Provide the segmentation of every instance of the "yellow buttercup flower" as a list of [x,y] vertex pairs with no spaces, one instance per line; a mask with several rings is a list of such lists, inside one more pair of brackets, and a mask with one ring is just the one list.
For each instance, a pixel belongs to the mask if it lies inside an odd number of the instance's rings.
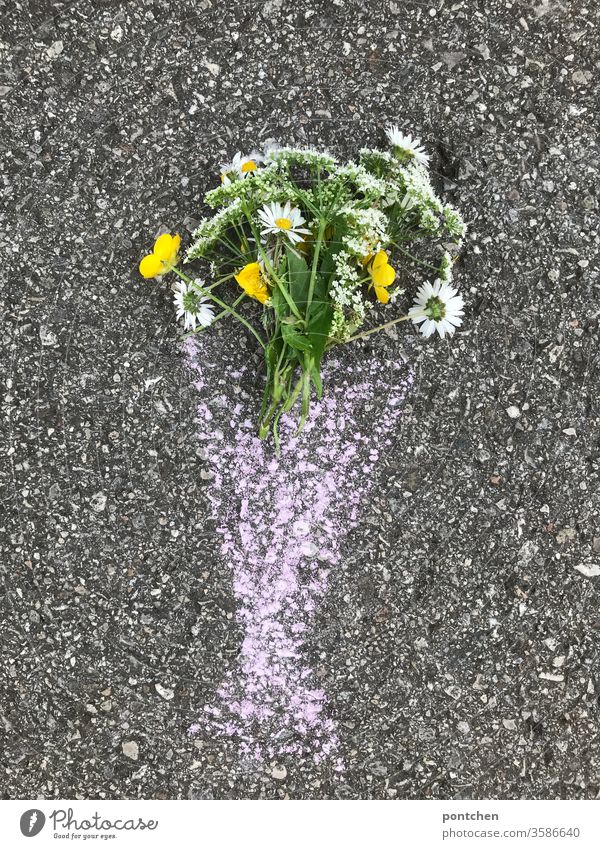
[[181,240],[179,235],[162,234],[156,241],[152,253],[145,256],[141,261],[139,265],[139,269],[140,273],[144,278],[149,279],[162,276],[170,270],[169,266],[175,266],[178,260],[178,256]]
[[269,292],[261,276],[260,266],[258,262],[254,262],[247,265],[234,277],[240,286],[249,296],[254,298],[264,305],[269,297]]
[[387,254],[384,250],[380,250],[373,258],[370,257],[363,259],[363,264],[369,263],[368,270],[371,277],[371,285],[378,300],[384,304],[388,303],[390,296],[387,288],[394,282],[396,275],[396,271],[389,264],[389,259]]

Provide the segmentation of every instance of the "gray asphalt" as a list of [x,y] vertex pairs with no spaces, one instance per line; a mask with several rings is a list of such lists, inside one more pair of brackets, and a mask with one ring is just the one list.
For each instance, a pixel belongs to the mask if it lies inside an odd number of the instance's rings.
[[[599,423],[598,7],[592,2],[354,2],[350,0],[253,3],[23,0],[18,11],[0,19],[2,335],[2,664],[0,668],[0,794],[5,798],[596,798],[600,792],[598,701],[600,544]],[[384,141],[383,126],[391,120],[415,131],[431,151],[438,190],[465,213],[470,229],[456,277],[468,303],[465,327],[451,342],[426,343],[405,330],[377,339],[373,349],[414,362],[418,379],[380,487],[366,507],[315,623],[310,645],[338,726],[348,770],[337,778],[329,767],[291,759],[284,767],[239,765],[234,747],[217,739],[187,738],[186,729],[217,686],[240,645],[229,573],[218,557],[194,435],[195,390],[183,365],[168,292],[136,275],[137,262],[161,227],[189,236],[222,160],[268,139],[327,147],[341,156]]]

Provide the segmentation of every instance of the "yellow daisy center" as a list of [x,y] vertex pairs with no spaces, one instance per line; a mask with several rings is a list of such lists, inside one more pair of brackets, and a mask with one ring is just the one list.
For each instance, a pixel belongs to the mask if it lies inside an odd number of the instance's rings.
[[244,174],[245,173],[253,171],[257,169],[257,166],[255,162],[251,160],[250,160],[246,162],[241,166],[241,170]]
[[283,218],[276,218],[275,223],[276,227],[282,230],[288,230],[292,228],[292,223],[290,219],[281,217]]

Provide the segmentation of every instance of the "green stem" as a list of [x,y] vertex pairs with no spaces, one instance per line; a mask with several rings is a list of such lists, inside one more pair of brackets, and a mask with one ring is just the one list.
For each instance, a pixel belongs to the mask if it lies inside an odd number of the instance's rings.
[[[206,291],[210,291],[225,282],[231,279],[235,276],[235,272],[224,276],[218,279],[212,283],[203,287]],[[195,282],[194,280],[195,285],[199,285]]]
[[305,317],[307,327],[309,322],[310,312],[316,280],[318,261],[324,233],[326,226],[326,222],[323,218],[319,224],[316,244],[315,245],[307,298]]
[[291,371],[287,379],[287,383],[285,392],[287,399],[279,408],[273,421],[273,427],[272,427],[276,452],[279,456],[280,445],[279,432],[279,421],[283,413],[287,412],[293,404],[297,395],[297,388],[290,394],[290,390],[292,375]]
[[401,245],[393,241],[389,244],[391,244],[398,250],[410,259],[424,267],[431,269],[435,271],[439,271],[439,267],[435,266],[420,259],[404,249]]
[[[413,313],[413,315],[409,316],[408,315],[397,318],[377,327],[353,336],[348,339],[344,344],[361,339],[362,339],[381,331],[401,322],[406,321],[418,315],[417,313]],[[427,314],[424,309],[421,314],[425,315]]]
[[266,346],[263,340],[251,324],[232,308],[208,290],[203,288],[174,266],[165,263],[169,269],[186,282],[194,286],[202,294],[206,296],[217,304],[224,310],[233,316],[245,326],[255,337],[264,351]]
[[238,256],[242,260],[244,260],[247,254],[240,249],[226,234],[222,234],[217,240],[227,246],[234,256]]
[[302,396],[301,414],[296,434],[298,434],[302,431],[308,415],[309,410],[311,385],[310,372],[308,366],[309,362],[307,354],[303,366],[303,371],[301,380]]
[[293,406],[298,397],[303,384],[303,380],[302,375],[296,383],[292,392],[289,394],[287,399],[282,408],[282,412],[288,412]]
[[[218,313],[208,327],[199,327],[185,334],[181,338],[184,340],[192,336],[205,332],[225,316],[230,314],[230,310],[222,310],[219,314]],[[233,303],[231,306],[235,307],[247,296],[243,292]]]
[[[287,366],[280,372],[281,366],[284,359],[286,347],[284,343],[274,373],[272,382],[271,403],[265,414],[261,416],[259,430],[259,436],[262,440],[268,435],[270,427],[270,422],[273,416],[276,412],[281,402],[281,398],[285,389],[285,383],[281,381],[287,381],[289,371]],[[267,392],[269,386],[267,386],[265,391]]]

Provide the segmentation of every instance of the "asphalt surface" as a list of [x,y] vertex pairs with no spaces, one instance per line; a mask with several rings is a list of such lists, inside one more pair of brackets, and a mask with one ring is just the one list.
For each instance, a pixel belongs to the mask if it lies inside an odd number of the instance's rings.
[[[2,359],[1,518],[0,794],[5,798],[596,798],[600,792],[599,688],[600,582],[599,417],[598,6],[590,2],[295,2],[38,2],[25,0],[0,18]],[[310,643],[348,766],[343,775],[299,757],[282,764],[241,764],[229,742],[186,733],[240,647],[230,573],[216,555],[218,541],[207,510],[205,468],[195,440],[196,391],[183,363],[168,292],[137,277],[135,266],[161,227],[189,236],[222,160],[268,139],[327,147],[341,156],[384,141],[383,127],[390,119],[417,133],[432,153],[437,188],[463,211],[470,228],[457,277],[468,304],[464,329],[450,342],[423,342],[406,329],[375,340],[372,355],[406,356],[416,369],[416,382],[396,440],[316,617]]]

